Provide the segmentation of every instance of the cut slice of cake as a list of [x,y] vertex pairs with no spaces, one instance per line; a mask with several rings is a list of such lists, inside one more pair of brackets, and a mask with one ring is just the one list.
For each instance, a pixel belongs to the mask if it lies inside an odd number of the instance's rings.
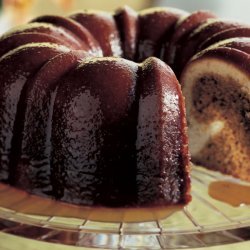
[[189,132],[190,148],[193,162],[200,164],[211,169],[220,171],[246,180],[250,180],[250,168],[249,166],[250,156],[250,75],[249,71],[250,65],[250,56],[245,52],[232,47],[240,47],[238,43],[229,42],[227,47],[219,47],[214,46],[209,49],[202,52],[194,57],[187,65],[181,77],[181,81],[186,102]]

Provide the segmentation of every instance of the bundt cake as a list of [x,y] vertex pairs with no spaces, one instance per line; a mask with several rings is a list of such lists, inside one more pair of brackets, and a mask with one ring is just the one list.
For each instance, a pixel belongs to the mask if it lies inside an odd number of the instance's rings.
[[[68,17],[52,16],[41,16],[24,25],[9,31],[0,38],[0,111],[0,181],[14,186],[32,193],[75,204],[92,206],[135,207],[163,206],[177,204],[187,204],[190,200],[190,161],[188,145],[184,97],[181,90],[182,85],[187,107],[191,153],[194,161],[217,170],[247,179],[250,168],[246,165],[249,159],[248,106],[248,88],[249,40],[243,37],[250,35],[248,26],[240,23],[219,19],[212,13],[205,11],[200,11],[190,14],[184,11],[172,8],[154,8],[136,12],[127,6],[118,10],[114,14],[98,11],[85,11],[74,13]],[[167,64],[171,65],[180,80],[180,85],[171,69]]]

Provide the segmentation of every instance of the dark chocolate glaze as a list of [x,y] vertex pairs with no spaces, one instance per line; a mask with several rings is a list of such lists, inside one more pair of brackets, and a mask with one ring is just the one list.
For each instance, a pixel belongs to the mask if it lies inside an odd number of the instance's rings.
[[64,45],[72,49],[81,49],[81,43],[64,28],[62,27],[56,27],[56,26],[52,24],[46,23],[33,22],[33,23],[26,24],[18,28],[11,29],[10,31],[6,33],[2,36],[1,40],[6,39],[6,38],[17,34],[30,33],[44,33],[51,36],[56,38],[62,41]]
[[9,175],[9,160],[13,130],[18,102],[24,85],[33,74],[50,58],[66,50],[66,48],[47,43],[35,44],[20,47],[15,50],[10,52],[0,59],[0,80],[1,84],[0,89],[0,109],[1,113],[0,120],[0,180],[7,180]]
[[12,50],[20,46],[30,43],[43,43],[45,42],[52,43],[60,45],[65,45],[64,41],[57,38],[53,36],[42,33],[36,32],[33,32],[29,33],[25,33],[15,34],[5,38],[6,39],[0,39],[0,57]]
[[187,137],[183,129],[185,126],[185,113],[182,96],[179,84],[172,70],[165,64],[158,59],[154,58],[149,58],[143,63],[139,73],[138,83],[139,103],[137,138],[136,144],[137,154],[137,174],[136,178],[138,190],[138,203],[144,205],[157,204],[157,205],[185,203],[191,198],[186,196],[186,189],[190,184],[190,180],[186,177],[188,172],[189,164],[189,158],[187,146]]
[[89,31],[98,42],[103,52],[103,56],[122,56],[122,50],[119,37],[119,33],[114,19],[112,15],[106,12],[96,11],[91,12],[91,11],[82,12],[76,13],[70,16],[70,18],[76,21]]
[[138,14],[132,9],[127,6],[125,6],[117,11],[114,17],[116,21],[118,29],[120,33],[120,37],[122,45],[123,52],[123,56],[125,59],[134,60],[136,51],[137,40],[138,32]]
[[179,18],[188,13],[180,11],[176,9],[166,8],[154,8],[149,10],[143,11],[139,13],[138,22],[138,41],[135,61],[140,62],[151,56],[155,56],[159,57],[164,54],[165,49],[168,45],[170,38],[174,30],[174,28]]
[[205,58],[215,58],[220,59],[234,65],[234,66],[240,68],[238,69],[243,70],[247,73],[249,72],[250,64],[250,57],[249,52],[245,52],[250,50],[249,49],[243,50],[239,50],[238,48],[230,47],[225,47],[221,46],[223,47],[216,47],[212,49],[210,49],[204,50],[194,56],[189,62],[185,68],[183,72],[183,75],[187,74],[185,72],[188,67],[189,63],[191,63],[194,61],[201,60]]
[[176,71],[178,66],[176,62],[176,58],[180,57],[179,52],[184,45],[185,47],[185,42],[188,37],[195,29],[206,21],[211,18],[215,18],[216,17],[213,13],[206,11],[196,11],[189,15],[185,18],[180,20],[177,24],[174,31],[168,46],[164,54],[163,60],[170,65],[169,66]]
[[69,18],[59,16],[49,15],[51,16],[47,15],[45,16],[41,16],[31,21],[33,22],[50,23],[57,27],[61,27],[65,29],[74,39],[78,41],[81,46],[80,49],[86,51],[87,51],[94,56],[102,56],[102,52],[100,47],[98,43],[89,31],[84,27],[77,22]]
[[244,37],[236,37],[238,38],[233,38],[217,43],[212,46],[215,48],[224,47],[231,48],[239,50],[248,54],[250,54],[250,38]]
[[183,69],[183,68],[189,60],[190,58],[196,54],[201,43],[207,39],[207,37],[211,37],[211,36],[224,30],[230,29],[233,28],[242,27],[247,26],[241,23],[233,22],[219,19],[215,19],[212,21],[208,20],[208,21],[197,27],[188,37],[185,43],[182,47],[179,52],[179,56],[176,59],[176,65],[178,66],[178,70],[176,72],[179,77],[180,73]]
[[52,190],[50,168],[50,159],[51,145],[50,141],[51,133],[51,122],[53,111],[53,104],[55,96],[55,91],[59,84],[62,77],[69,71],[77,65],[81,58],[84,58],[84,52],[76,51],[72,51],[59,54],[48,61],[29,81],[22,93],[18,106],[17,112],[18,114],[14,128],[14,133],[13,140],[16,143],[12,146],[11,153],[11,160],[10,165],[13,179],[10,181],[16,186],[26,190],[32,193],[41,194],[52,195]]
[[[149,58],[145,62],[139,63],[116,57],[123,56],[133,60],[140,61],[149,56],[155,55],[159,57],[163,56],[168,45],[175,25],[187,13],[174,9],[162,8],[147,10],[138,14],[126,7],[113,14],[103,12],[87,11],[74,14],[67,18],[55,16],[44,16],[34,19],[31,23],[12,30],[0,38],[0,110],[2,114],[0,118],[0,180],[16,186],[31,193],[51,197],[74,204],[119,207],[145,207],[175,204],[185,204],[190,200],[189,157],[187,144],[185,112],[183,99],[178,81],[167,65],[156,58]],[[113,57],[100,58],[104,55]]]
[[250,37],[250,27],[236,27],[238,28],[233,28],[228,30],[224,30],[220,32],[215,34],[212,36],[208,38],[202,43],[200,45],[198,49],[198,51],[205,49],[211,45],[224,40],[226,39],[238,37]]
[[136,114],[135,95],[137,64],[123,59],[96,59],[85,61],[67,77],[61,83],[57,91],[54,107],[52,126],[52,183],[58,199],[78,204],[92,205],[123,206],[136,204],[135,182],[136,168],[135,144],[136,136]]

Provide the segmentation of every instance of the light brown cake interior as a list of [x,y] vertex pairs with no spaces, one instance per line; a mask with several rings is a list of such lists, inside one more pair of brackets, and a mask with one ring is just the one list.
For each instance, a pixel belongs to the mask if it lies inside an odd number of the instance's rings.
[[184,94],[186,98],[188,123],[189,123],[189,133],[191,153],[193,162],[203,165],[209,168],[219,170],[223,172],[246,180],[250,180],[249,164],[250,156],[250,88],[249,76],[239,68],[229,64],[228,62],[213,58],[194,63],[189,69],[189,73],[182,78],[184,86]]

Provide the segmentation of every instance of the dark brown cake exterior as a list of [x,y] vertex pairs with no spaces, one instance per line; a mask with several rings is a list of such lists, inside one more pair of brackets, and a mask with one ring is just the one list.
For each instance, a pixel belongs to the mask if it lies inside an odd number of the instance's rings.
[[55,92],[62,77],[69,71],[78,64],[80,58],[84,58],[84,52],[80,51],[72,51],[70,52],[60,53],[60,54],[48,60],[34,76],[30,79],[28,83],[22,91],[18,105],[16,117],[14,126],[13,139],[14,144],[12,145],[10,157],[10,167],[11,173],[9,177],[9,181],[16,186],[27,190],[32,193],[51,194],[52,190],[50,164],[51,145],[50,141],[51,137],[51,125],[52,109],[55,97]]
[[117,27],[115,20],[111,14],[105,12],[97,11],[87,11],[83,12],[76,13],[71,15],[70,18],[78,22],[91,33],[94,38],[99,44],[103,52],[103,56],[122,56],[122,51],[121,44]]
[[138,20],[138,41],[137,46],[136,61],[140,62],[151,56],[159,57],[164,54],[164,52],[173,33],[175,26],[179,19],[188,14],[188,13],[181,10],[176,9],[172,8],[154,8],[150,9],[144,10],[139,13]]
[[138,199],[139,203],[144,205],[153,204],[157,205],[159,204],[164,205],[166,202],[170,204],[187,203],[191,198],[186,194],[190,187],[188,174],[189,170],[189,158],[188,145],[186,131],[186,124],[184,102],[181,92],[180,86],[172,70],[164,63],[154,58],[150,58],[143,62],[142,66],[139,71],[138,93],[139,97],[139,105],[136,148],[137,154],[137,175]]
[[[0,108],[1,112],[0,125],[0,147],[1,151],[0,168],[0,179],[4,181],[8,181],[9,172],[10,154],[12,146],[16,142],[12,142],[14,124],[16,117],[16,112],[22,89],[29,78],[35,72],[48,60],[60,53],[67,51],[66,47],[44,43],[45,44],[34,44],[21,46],[2,57],[1,56],[0,63],[1,67],[0,72],[1,85],[0,98]],[[25,59],[29,58],[29,60]]]
[[120,35],[120,37],[122,45],[123,54],[123,58],[127,59],[132,60],[134,61],[136,52],[136,48],[138,36],[138,15],[136,11],[127,6],[124,7],[117,10],[114,16]]
[[209,19],[204,23],[197,27],[188,37],[185,44],[181,47],[180,52],[180,58],[177,64],[179,68],[179,72],[181,72],[185,66],[188,61],[198,52],[200,44],[202,43],[208,38],[224,30],[245,26],[241,23],[240,23],[232,21],[220,19]]
[[206,11],[198,11],[189,15],[182,19],[180,19],[176,25],[175,30],[172,35],[168,46],[164,53],[163,58],[175,72],[178,76],[181,72],[181,70],[182,69],[178,68],[179,62],[180,61],[182,57],[182,53],[180,53],[183,47],[185,47],[188,38],[196,28],[200,26],[207,21],[217,17],[213,13]]
[[[164,49],[178,19],[188,13],[174,9],[154,9],[138,14],[127,6],[113,14],[97,11],[85,11],[73,14],[69,18],[57,16],[41,16],[20,28],[14,29],[3,35],[0,40],[1,65],[0,76],[2,80],[0,104],[3,115],[0,119],[1,124],[0,135],[0,180],[32,193],[71,203],[92,206],[125,207],[139,207],[162,206],[188,203],[190,199],[189,157],[184,103],[179,84],[174,74],[167,65],[156,58],[150,58],[140,64],[119,57],[124,57],[138,62],[149,56],[157,55]],[[143,30],[144,23],[149,26],[150,34]],[[158,36],[153,36],[153,30],[159,28]],[[144,46],[149,40],[152,47]]]
[[62,81],[56,95],[52,123],[52,152],[51,161],[53,186],[56,194],[61,200],[91,205],[123,206],[136,204],[136,155],[135,151],[136,133],[136,73],[138,69],[137,64],[123,59],[102,58],[100,59],[91,59],[83,62]]

